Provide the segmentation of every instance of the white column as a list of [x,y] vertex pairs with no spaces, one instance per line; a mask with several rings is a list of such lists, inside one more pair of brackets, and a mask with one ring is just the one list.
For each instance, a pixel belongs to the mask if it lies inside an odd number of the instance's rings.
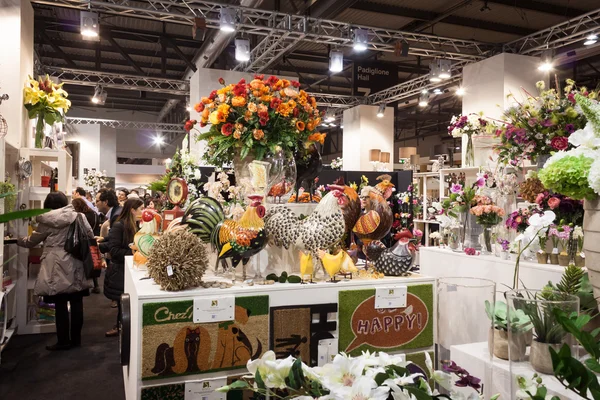
[[[535,83],[541,80],[547,80],[548,74],[537,69],[540,62],[539,58],[515,54],[504,53],[464,67],[462,84],[466,92],[464,96],[462,109],[463,115],[482,112],[485,116],[497,119],[501,119],[503,111],[514,103],[513,99],[506,96],[512,93],[518,101],[525,99],[525,90],[533,95],[538,95]],[[475,166],[485,165],[492,149],[478,149],[475,139]],[[462,156],[464,161],[466,149],[466,137],[463,137]]]
[[[93,168],[97,170],[101,170],[100,166],[101,154],[101,142],[100,138],[101,134],[101,126],[97,124],[93,124],[89,125],[73,125],[74,130],[73,134],[69,136],[68,140],[79,142],[80,151],[79,152],[79,178],[76,184],[78,186],[84,186],[83,180],[84,174],[84,168],[90,170]],[[115,175],[107,175],[111,177]]]
[[2,40],[0,63],[0,94],[6,93],[10,96],[9,100],[3,102],[0,108],[0,112],[6,120],[8,125],[8,133],[5,140],[16,148],[27,146],[27,135],[29,123],[27,112],[23,105],[23,88],[27,81],[29,75],[33,75],[33,31],[34,21],[33,10],[29,0],[0,0],[0,36]]
[[343,170],[365,171],[369,171],[373,170],[369,157],[371,149],[380,149],[382,152],[390,152],[390,161],[388,164],[388,170],[393,171],[394,145],[394,114],[391,108],[386,109],[383,117],[377,117],[378,106],[359,105],[343,112],[343,123],[344,127],[343,142]]

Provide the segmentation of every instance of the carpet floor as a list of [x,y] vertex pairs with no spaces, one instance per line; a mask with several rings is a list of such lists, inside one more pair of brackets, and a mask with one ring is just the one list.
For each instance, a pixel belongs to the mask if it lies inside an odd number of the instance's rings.
[[84,399],[89,400],[118,400],[125,399],[122,371],[119,361],[118,337],[106,338],[104,334],[115,324],[117,310],[110,307],[110,301],[102,294],[92,294],[84,299],[84,322],[81,347],[66,351],[52,352],[46,350],[44,346],[56,343],[55,334],[31,335],[18,335],[12,338],[6,349],[2,352],[2,365],[0,365],[0,399],[5,400],[35,399],[54,400]]

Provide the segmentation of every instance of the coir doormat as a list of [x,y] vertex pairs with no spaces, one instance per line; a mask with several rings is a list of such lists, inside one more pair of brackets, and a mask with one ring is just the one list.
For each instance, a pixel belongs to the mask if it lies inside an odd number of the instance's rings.
[[337,325],[334,314],[339,310],[336,303],[314,305],[277,307],[271,308],[270,325],[270,349],[276,353],[277,358],[285,358],[291,355],[296,358],[300,357],[302,361],[311,366],[317,365],[318,351],[318,344],[320,340],[333,338]]
[[147,303],[143,305],[142,349],[142,380],[165,378],[175,376],[197,374],[245,367],[248,360],[258,358],[268,349],[268,323],[269,301],[268,296],[254,296],[250,297],[235,297],[235,321],[197,324],[193,323],[193,300],[159,303]]
[[375,289],[344,291],[339,291],[339,350],[352,355],[360,355],[363,350],[390,352],[394,351],[429,347],[433,345],[433,288],[431,284],[408,286],[407,307],[394,309],[375,309]]
[[154,386],[142,388],[141,395],[141,400],[185,400],[185,384],[174,384],[172,385],[168,385]]

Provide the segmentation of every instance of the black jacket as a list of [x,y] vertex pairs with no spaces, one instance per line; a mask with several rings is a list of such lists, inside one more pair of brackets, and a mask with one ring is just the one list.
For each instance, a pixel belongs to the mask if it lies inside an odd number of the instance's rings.
[[[120,215],[122,211],[122,207],[119,205],[114,207],[113,207],[111,215],[109,225],[111,229],[113,225],[116,221]],[[104,241],[99,243],[99,248],[101,253],[104,254],[109,252],[109,247],[108,242],[106,237]]]
[[89,211],[85,213],[84,214],[94,234],[94,236],[98,236],[100,231],[100,217],[97,213],[92,210]]
[[124,256],[133,254],[129,246],[131,241],[126,238],[123,222],[118,221],[111,227],[108,238],[108,250],[111,256],[111,261],[106,271],[104,283],[104,293],[106,297],[112,300],[120,300],[120,296],[124,291]]

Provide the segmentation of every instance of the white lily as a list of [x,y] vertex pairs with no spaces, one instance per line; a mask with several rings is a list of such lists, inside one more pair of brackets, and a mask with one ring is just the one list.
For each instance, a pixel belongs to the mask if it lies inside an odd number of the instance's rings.
[[391,365],[395,365],[397,366],[404,367],[407,365],[406,358],[405,354],[393,354],[391,355],[387,353],[383,352],[379,352],[379,365],[383,367]]
[[548,210],[540,214],[536,214],[532,215],[529,219],[529,225],[523,233],[519,235],[515,238],[515,242],[521,241],[521,242],[525,247],[532,242],[539,234],[544,228],[546,228],[552,224],[556,218],[556,214],[552,211]]
[[286,387],[285,379],[288,377],[290,370],[294,362],[294,358],[292,356],[282,360],[277,360],[274,351],[267,351],[261,358],[247,362],[247,368],[250,374],[255,375],[258,370],[265,384],[269,388],[278,388],[282,389]]
[[347,393],[335,393],[335,396],[341,400],[387,400],[389,393],[389,388],[385,387],[378,387],[374,380],[365,376],[362,376],[357,379]]
[[591,123],[587,123],[585,127],[574,132],[570,135],[568,140],[573,146],[577,147],[581,146],[591,148],[595,148],[600,147],[600,138],[595,135],[594,129]]
[[322,383],[324,387],[333,392],[338,391],[342,388],[350,388],[359,377],[361,377],[366,366],[366,362],[359,358],[351,358],[342,353],[335,356],[333,361],[320,368],[315,368],[316,372],[322,376]]

